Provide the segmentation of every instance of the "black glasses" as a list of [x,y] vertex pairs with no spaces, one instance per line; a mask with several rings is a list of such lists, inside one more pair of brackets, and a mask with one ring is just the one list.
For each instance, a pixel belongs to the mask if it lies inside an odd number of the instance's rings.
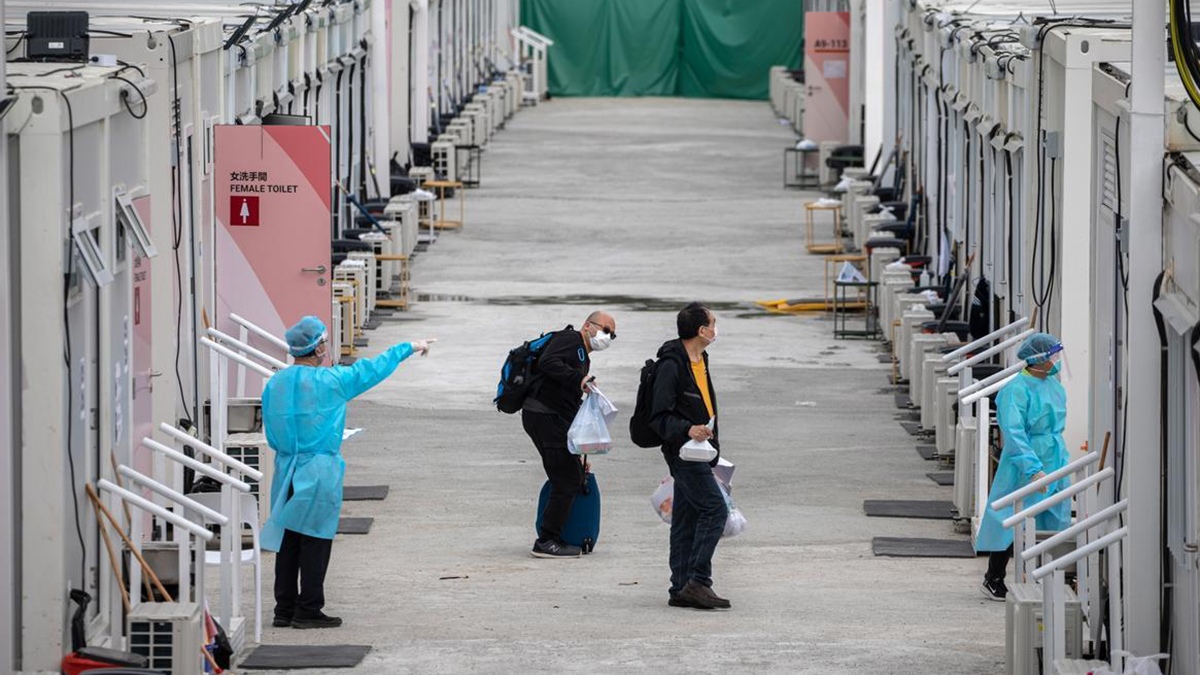
[[611,338],[616,339],[617,335],[614,329],[611,329],[605,326],[592,322],[588,322],[596,326],[602,332],[609,335]]

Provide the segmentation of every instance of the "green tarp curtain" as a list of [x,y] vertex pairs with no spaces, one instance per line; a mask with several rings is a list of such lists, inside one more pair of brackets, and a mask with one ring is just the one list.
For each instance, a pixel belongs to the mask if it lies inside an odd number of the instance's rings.
[[796,0],[521,0],[521,23],[555,41],[548,54],[548,88],[551,96],[677,96],[762,99],[767,97],[769,67],[777,65],[799,68],[803,33],[803,3]]

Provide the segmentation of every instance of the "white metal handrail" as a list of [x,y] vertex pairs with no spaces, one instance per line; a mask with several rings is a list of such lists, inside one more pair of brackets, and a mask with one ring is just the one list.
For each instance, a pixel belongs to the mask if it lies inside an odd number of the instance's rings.
[[212,327],[208,327],[207,333],[228,347],[244,352],[258,359],[270,367],[279,370],[287,367],[286,363],[261,351],[238,339],[228,335]]
[[1033,570],[1032,575],[1035,580],[1040,580],[1057,570],[1065,568],[1083,558],[1115,543],[1127,536],[1129,531],[1128,526],[1123,526],[1117,530],[1046,564]]
[[264,477],[263,473],[219,450],[166,423],[160,423],[159,429],[179,442],[186,444],[203,453],[215,461],[220,463],[228,468],[236,470],[244,476],[259,482]]
[[1004,520],[1001,525],[1009,529],[1024,519],[1035,517],[1061,502],[1067,500],[1075,495],[1115,474],[1114,469],[1108,467],[1077,482],[1065,489],[1047,497]]
[[[1002,370],[981,380],[975,382],[959,390],[958,395],[961,402],[969,404],[982,397],[988,395],[993,391],[1001,388],[997,384],[1018,373],[1026,367],[1026,362],[1018,361]],[[967,402],[967,398],[986,389],[986,393],[980,394]]]
[[274,372],[252,360],[245,357],[233,351],[228,348],[205,337],[201,337],[199,342],[210,349],[260,374],[265,378],[271,377]]
[[974,341],[960,347],[949,353],[942,356],[940,360],[944,363],[948,363],[962,357],[971,351],[984,345],[989,344],[1003,335],[1015,329],[1022,327],[1028,323],[1028,318],[1021,318],[982,337]]
[[286,341],[269,332],[246,319],[235,313],[230,313],[230,319],[239,325],[258,336],[278,347],[286,352],[288,348]]
[[249,484],[208,464],[199,461],[163,444],[152,438],[147,437],[142,439],[142,445],[148,448],[159,452],[196,472],[225,484],[241,492],[249,493],[252,488]]
[[1128,500],[1126,499],[1110,506],[1085,519],[1078,521],[1071,526],[1040,542],[1031,548],[1024,550],[1021,554],[1022,560],[1028,560],[1040,555],[1051,549],[1088,530],[1103,524],[1127,510]]
[[201,526],[194,523],[135,493],[120,487],[103,478],[97,482],[97,488],[111,493],[125,501],[154,515],[161,519],[206,541],[210,541],[214,536],[212,532]]
[[993,509],[999,510],[1070,474],[1075,473],[1100,460],[1100,453],[1092,452],[1077,459],[1037,480],[993,501],[991,505]]
[[207,520],[219,525],[224,525],[228,523],[228,518],[224,515],[157,481],[125,465],[120,465],[117,470],[120,475],[187,509],[200,514]]
[[998,343],[986,350],[972,356],[951,366],[947,370],[947,375],[955,375],[967,368],[973,366],[1010,348],[1036,332],[1034,329],[1028,329]]

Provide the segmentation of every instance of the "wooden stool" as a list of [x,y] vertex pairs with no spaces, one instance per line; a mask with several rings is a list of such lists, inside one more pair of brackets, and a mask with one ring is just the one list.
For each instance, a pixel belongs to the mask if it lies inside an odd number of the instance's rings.
[[[440,205],[438,219],[433,224],[436,229],[462,229],[465,219],[465,193],[462,182],[453,180],[432,180],[424,182],[424,186],[438,190]],[[459,209],[459,220],[446,220],[445,201],[445,189],[457,189],[460,200]]]
[[[806,226],[806,248],[808,252],[822,254],[839,254],[843,252],[841,230],[842,226],[841,211],[842,207],[841,203],[824,205],[814,201],[805,204]],[[819,211],[828,211],[833,213],[834,242],[831,244],[816,244],[814,240],[814,214]]]

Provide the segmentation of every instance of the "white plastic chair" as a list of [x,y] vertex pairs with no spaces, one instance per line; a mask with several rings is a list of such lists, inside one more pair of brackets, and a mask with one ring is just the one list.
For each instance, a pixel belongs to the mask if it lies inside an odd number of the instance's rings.
[[[242,500],[241,509],[242,525],[249,527],[252,535],[252,549],[241,549],[241,564],[254,566],[255,641],[261,644],[262,604],[260,529],[259,526],[259,507],[257,499],[253,494],[242,493],[240,496]],[[221,495],[218,491],[209,493],[195,493],[187,495],[192,499],[219,512],[221,508]],[[221,565],[221,551],[205,551],[205,566],[215,567]]]

